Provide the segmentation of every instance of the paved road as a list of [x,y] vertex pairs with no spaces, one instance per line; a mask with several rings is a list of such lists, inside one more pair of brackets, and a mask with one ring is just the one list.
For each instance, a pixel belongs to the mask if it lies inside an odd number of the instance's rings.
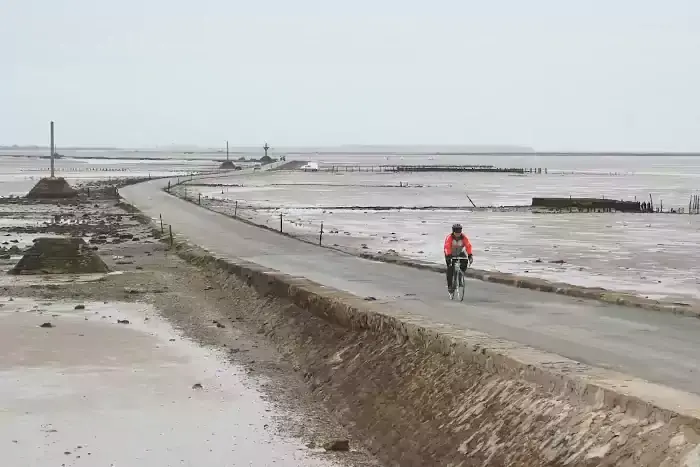
[[159,189],[167,182],[157,180],[121,189],[122,196],[155,219],[161,213],[165,221],[172,224],[174,231],[198,245],[224,257],[238,257],[290,274],[304,276],[314,281],[361,296],[372,296],[394,302],[405,311],[429,317],[434,320],[482,332],[551,352],[591,365],[622,371],[648,380],[691,392],[700,393],[700,319],[605,304],[473,280],[468,283],[468,303],[455,303],[448,300],[445,290],[444,277],[437,273],[365,260],[311,245],[242,223],[222,215],[208,211],[164,193]]

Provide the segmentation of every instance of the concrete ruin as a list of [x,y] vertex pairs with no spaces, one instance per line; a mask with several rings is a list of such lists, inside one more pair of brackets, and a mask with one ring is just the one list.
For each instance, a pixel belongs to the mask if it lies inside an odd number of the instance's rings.
[[36,239],[33,246],[29,249],[9,273],[14,275],[35,274],[84,274],[109,272],[109,268],[87,243],[80,237],[42,237]]
[[29,199],[70,199],[78,197],[78,191],[71,187],[69,183],[62,177],[57,178],[51,177],[42,178],[29,192],[25,197]]

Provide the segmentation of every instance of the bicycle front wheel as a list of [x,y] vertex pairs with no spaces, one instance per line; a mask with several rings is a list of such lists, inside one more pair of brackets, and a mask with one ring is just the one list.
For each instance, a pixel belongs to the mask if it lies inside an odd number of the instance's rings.
[[465,289],[465,279],[464,275],[460,270],[459,278],[459,282],[457,290],[458,290],[460,301],[464,301]]

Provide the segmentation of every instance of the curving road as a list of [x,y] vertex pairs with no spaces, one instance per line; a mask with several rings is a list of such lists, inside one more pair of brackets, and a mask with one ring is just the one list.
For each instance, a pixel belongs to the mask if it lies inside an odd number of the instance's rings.
[[561,355],[583,363],[624,372],[654,382],[700,394],[700,319],[605,304],[473,280],[468,282],[467,303],[455,303],[448,300],[442,275],[401,266],[370,261],[318,247],[267,231],[206,210],[167,194],[161,190],[168,180],[155,180],[121,189],[120,193],[126,200],[154,218],[162,214],[164,221],[171,224],[175,233],[220,256],[241,258],[289,274],[296,275],[361,296],[373,296],[380,300],[390,301],[405,311],[424,316],[436,321],[478,331]]

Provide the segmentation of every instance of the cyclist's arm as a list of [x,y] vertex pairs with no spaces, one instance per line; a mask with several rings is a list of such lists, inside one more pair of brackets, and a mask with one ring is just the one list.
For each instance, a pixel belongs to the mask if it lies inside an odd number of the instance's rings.
[[467,255],[472,255],[472,245],[466,235],[463,235],[464,241],[464,245]]
[[443,250],[444,254],[446,257],[451,255],[451,250],[452,242],[449,234],[445,239],[444,244]]

